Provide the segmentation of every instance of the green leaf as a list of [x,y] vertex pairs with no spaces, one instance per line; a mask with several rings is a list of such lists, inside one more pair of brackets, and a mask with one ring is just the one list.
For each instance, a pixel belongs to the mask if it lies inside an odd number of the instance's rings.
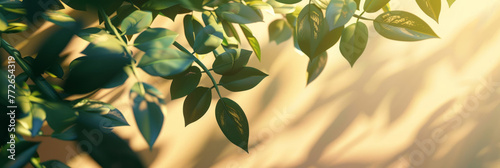
[[451,5],[456,1],[454,0],[447,0],[449,7],[453,6]]
[[374,21],[374,26],[376,31],[381,35],[389,39],[403,41],[417,41],[432,38],[439,38],[431,28],[430,26],[417,16],[408,12],[402,11],[390,11],[379,15]]
[[298,3],[302,0],[275,0],[278,2],[286,4],[293,4]]
[[0,32],[1,32],[5,31],[8,27],[8,22],[6,18],[4,17],[2,13],[0,13]]
[[332,0],[328,5],[325,16],[326,22],[328,23],[329,29],[330,30],[332,30],[338,27],[344,26],[352,17],[355,11],[357,6],[355,1],[351,0]]
[[[24,167],[30,160],[33,155],[35,155],[37,149],[40,143],[38,142],[21,141],[11,145],[16,147],[14,149],[11,153],[9,149],[10,149],[11,144],[6,144],[2,147],[0,155],[1,156],[0,161],[2,167],[9,168],[13,168]],[[15,159],[10,159],[10,157],[12,157]]]
[[233,74],[240,71],[248,63],[250,55],[252,54],[252,52],[247,50],[241,49],[230,49],[216,57],[216,58],[212,66],[215,73],[223,75],[228,75]]
[[219,83],[221,85],[225,88],[231,91],[237,92],[239,91],[243,91],[251,89],[260,83],[264,78],[268,76],[268,75],[264,73],[257,69],[250,67],[246,67],[234,74],[230,75],[223,75],[220,80]]
[[377,12],[379,10],[387,4],[390,0],[366,0],[364,4],[364,10],[369,13]]
[[194,45],[196,33],[200,32],[203,28],[202,24],[195,18],[191,15],[185,15],[184,19],[183,20],[184,26],[184,30],[185,36],[190,46],[193,47]]
[[[102,56],[104,55],[109,56],[122,57],[126,54],[125,47],[116,37],[110,34],[103,32],[99,32],[95,34],[87,34],[90,36],[86,37],[85,38],[86,33],[81,33],[80,31],[80,37],[90,40],[90,44],[80,53],[87,55],[88,56]],[[93,29],[89,31],[97,31],[97,29]]]
[[76,22],[73,18],[66,14],[62,12],[58,11],[46,11],[42,16],[44,19],[53,23],[56,25],[66,28],[71,28],[75,26]]
[[[132,12],[139,10],[133,5],[124,5],[120,7],[119,7],[116,12],[116,15],[111,18],[111,23],[116,27],[120,26],[124,19],[128,17]],[[100,14],[99,16],[101,17]]]
[[274,10],[272,6],[269,4],[265,2],[261,1],[249,1],[248,3],[247,1],[247,6],[248,6],[256,10],[260,10],[270,12],[268,13],[274,14]]
[[321,9],[324,9],[322,10],[326,9],[330,2],[330,0],[311,0],[313,3],[314,4]]
[[117,76],[121,75],[125,66],[129,65],[130,61],[126,58],[122,57],[111,56],[105,55],[98,55],[96,56],[88,56],[77,59],[70,64],[70,71],[65,83],[64,88],[65,92],[73,94],[82,94],[87,93],[92,91],[106,86],[110,82]]
[[168,47],[173,44],[173,43],[178,35],[176,32],[163,28],[149,28],[141,33],[136,39],[134,42],[134,46],[139,49],[143,51],[147,51],[151,49],[167,48]]
[[321,54],[330,48],[335,44],[337,43],[341,36],[344,27],[342,26],[330,31],[328,29],[328,25],[324,24],[323,25],[323,29],[320,30],[320,32],[321,42],[319,43],[315,53],[315,57],[316,56]]
[[279,20],[276,20],[271,23],[270,24],[268,28],[269,36],[269,40],[271,41],[275,41],[277,45],[291,38],[292,36],[293,31],[291,26],[286,22],[288,21],[281,19],[277,19]]
[[59,102],[52,102],[46,101],[42,104],[41,108],[42,107],[46,114],[46,120],[48,124],[54,131],[55,132],[62,132],[67,129],[74,125],[77,118],[77,115],[75,110],[74,110],[67,104]]
[[[137,82],[132,88],[130,92],[130,97],[133,101],[133,110],[137,125],[141,133],[149,145],[151,150],[162,128],[164,117],[161,107],[163,100],[160,96],[159,91],[149,84]],[[141,91],[144,90],[145,92]]]
[[182,75],[174,78],[170,88],[171,96],[171,100],[183,97],[191,93],[196,88],[200,81],[201,77],[202,76],[201,71],[198,67],[192,66],[185,71],[187,72]]
[[313,4],[308,4],[303,8],[298,17],[297,22],[296,29],[297,37],[297,41],[301,51],[305,54],[311,58],[313,58],[316,56],[315,53],[318,46],[322,37],[321,36],[320,32],[323,27],[323,19],[324,21],[322,10],[317,7]]
[[368,29],[366,25],[362,22],[358,22],[353,24],[352,24],[345,29],[344,29],[340,43],[340,51],[342,54],[350,64],[351,66],[352,67],[356,61],[362,54],[366,47],[368,39]]
[[258,41],[254,36],[252,32],[246,25],[240,24],[240,27],[244,34],[247,39],[247,40],[249,44],[252,48],[255,54],[259,60],[260,62],[261,60],[261,49]]
[[26,24],[22,23],[9,23],[7,29],[2,33],[17,33],[25,31],[28,27]]
[[85,99],[81,99],[73,102],[73,109],[77,110],[81,116],[84,113],[94,114],[102,117],[95,117],[95,119],[100,119],[96,122],[102,123],[104,127],[127,126],[129,125],[128,123],[121,112],[116,108],[110,104],[95,100]]
[[242,24],[246,24],[251,23],[262,21],[262,19],[258,13],[256,11],[249,7],[241,3],[226,3],[221,5],[215,10],[217,14],[217,15],[230,22]]
[[48,161],[43,162],[39,165],[46,167],[44,168],[70,168],[70,167],[63,163],[57,160],[50,160]]
[[158,49],[152,49],[147,51],[140,61],[138,65],[141,68],[149,74],[155,76],[170,76],[178,74],[189,68],[194,60],[192,56],[186,53],[176,50],[168,48],[162,48]]
[[439,16],[441,9],[441,0],[416,0],[417,3],[421,10],[427,15],[433,19],[437,22],[439,22]]
[[205,23],[206,27],[205,27],[196,34],[196,39],[195,39],[193,48],[196,53],[199,54],[205,54],[211,52],[215,49],[220,46],[222,42],[224,37],[223,34],[223,28],[221,24],[216,22],[215,13],[206,11],[207,12],[203,12],[203,16]]
[[[276,1],[277,0],[268,0],[267,3],[271,5],[273,7],[274,13],[279,14],[285,14],[294,13],[292,12],[297,11],[296,9],[296,5],[286,4],[281,3]],[[300,10],[299,11],[300,13]],[[297,14],[298,16],[298,13]]]
[[198,87],[192,92],[188,95],[184,102],[183,106],[183,110],[185,125],[186,126],[198,120],[199,119],[206,113],[210,106],[212,97],[211,89],[210,88],[202,87]]
[[309,62],[307,69],[307,84],[309,84],[315,80],[321,73],[325,67],[326,65],[328,56],[326,52],[323,52],[323,53],[316,57],[312,58]]
[[[101,123],[95,122],[95,118],[79,118],[76,127],[77,139],[76,144],[84,144],[85,148],[82,148],[83,152],[87,153],[102,167],[129,167],[140,168],[144,167],[140,159],[133,150],[129,147],[128,143],[112,132],[107,130],[103,129]],[[97,116],[88,116],[91,117],[99,117]]]
[[149,27],[152,22],[153,18],[152,13],[149,11],[144,11],[139,10],[135,11],[125,18],[121,24],[121,30],[127,35],[131,35],[139,32]]
[[74,34],[70,31],[65,30],[63,31],[57,31],[57,33],[52,34],[43,44],[38,52],[37,56],[33,62],[32,67],[34,73],[39,74],[43,73],[46,70],[51,66],[60,62],[58,62],[59,56],[60,54],[67,45],[73,36]]
[[150,1],[146,1],[142,6],[142,8],[152,10],[160,10],[168,8],[176,5],[179,4],[179,1],[175,0],[148,0]]
[[216,109],[216,119],[219,126],[222,131],[228,140],[242,149],[248,152],[248,148],[249,130],[248,121],[245,114],[241,108],[237,103],[232,100],[228,98],[222,98],[217,102]]
[[353,0],[356,2],[357,6],[357,10],[359,10],[360,5],[360,1],[362,0]]

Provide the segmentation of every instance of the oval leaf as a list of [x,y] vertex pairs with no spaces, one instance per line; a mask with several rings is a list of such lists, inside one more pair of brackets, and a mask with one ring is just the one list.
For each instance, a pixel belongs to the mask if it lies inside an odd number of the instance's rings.
[[441,9],[441,0],[416,0],[417,3],[422,11],[427,15],[433,19],[437,22],[439,22],[439,16]]
[[291,26],[286,22],[288,21],[281,19],[279,19],[274,21],[269,25],[268,29],[269,35],[269,40],[271,41],[275,41],[277,45],[291,38],[292,36],[293,31]]
[[223,87],[231,91],[236,91],[234,92],[248,90],[254,87],[261,82],[264,78],[268,76],[268,75],[264,73],[257,69],[250,67],[245,67],[240,71],[232,75],[226,75],[222,76],[219,82]]
[[332,30],[338,27],[344,26],[352,17],[355,11],[357,6],[355,1],[353,0],[331,0],[326,9],[325,18],[330,30]]
[[212,66],[215,73],[223,75],[228,75],[233,74],[240,71],[248,62],[249,58],[252,53],[251,51],[242,49],[230,49],[223,53],[218,56],[217,57]]
[[342,54],[352,67],[357,60],[361,55],[365,49],[367,44],[368,38],[368,29],[366,25],[362,22],[359,22],[352,24],[345,29],[344,29],[340,43],[340,50]]
[[175,40],[178,35],[176,32],[163,28],[149,28],[143,32],[135,39],[134,44],[135,47],[143,51],[146,51],[150,49],[166,48],[173,44]]
[[170,76],[178,74],[189,68],[194,60],[192,56],[186,53],[176,50],[168,48],[162,48],[160,49],[154,49],[148,50],[145,54],[141,59],[138,65],[141,68],[149,74],[155,76]]
[[328,56],[326,52],[323,52],[323,53],[316,57],[310,60],[307,69],[307,84],[309,84],[313,81],[320,75],[324,68],[325,68]]
[[366,0],[364,6],[364,10],[369,13],[377,12],[379,10],[387,4],[390,0]]
[[193,47],[194,45],[194,44],[196,33],[200,32],[203,28],[203,27],[199,21],[191,15],[186,15],[183,20],[184,26],[184,30],[185,36],[190,46]]
[[262,19],[260,15],[254,10],[252,8],[245,5],[241,3],[226,3],[222,5],[221,5],[215,10],[218,16],[222,17],[223,19],[234,23],[245,24],[257,22],[262,21]]
[[66,28],[70,28],[75,26],[76,22],[73,18],[66,14],[62,12],[58,11],[46,11],[42,16],[45,20],[49,21],[59,26]]
[[186,98],[183,105],[183,110],[185,125],[186,126],[198,120],[199,119],[206,113],[210,106],[212,97],[211,89],[210,88],[202,87],[198,87],[186,97]]
[[297,22],[296,29],[297,37],[297,41],[301,51],[305,54],[311,58],[316,57],[315,53],[318,45],[322,37],[319,30],[323,28],[323,14],[321,10],[313,4],[309,4],[303,8],[298,17]]
[[240,27],[244,34],[247,39],[247,40],[249,44],[252,48],[255,53],[260,62],[261,58],[261,49],[258,41],[254,36],[252,32],[246,25],[240,24]]
[[122,21],[121,26],[121,30],[127,35],[131,35],[139,32],[149,27],[152,22],[153,18],[152,13],[149,11],[145,11],[137,10],[133,12]]
[[196,37],[193,46],[194,51],[198,54],[205,54],[211,52],[215,49],[220,46],[222,42],[224,37],[223,34],[223,28],[221,24],[216,22],[215,14],[207,11],[203,13],[203,15],[204,19],[206,27],[205,27],[196,34]]
[[408,12],[402,11],[388,11],[378,16],[374,21],[374,26],[377,32],[381,35],[389,39],[403,41],[417,41],[432,38],[439,38],[431,28],[430,26],[417,16]]
[[246,116],[240,106],[235,102],[230,99],[226,98],[221,98],[218,102],[216,106],[216,116],[217,122],[220,128],[224,134],[231,142],[244,150],[248,152],[248,148],[249,130],[248,122]]
[[202,75],[200,69],[197,67],[193,66],[185,70],[188,72],[183,73],[183,75],[174,78],[170,88],[171,96],[171,100],[183,97],[189,94],[196,88],[200,81]]

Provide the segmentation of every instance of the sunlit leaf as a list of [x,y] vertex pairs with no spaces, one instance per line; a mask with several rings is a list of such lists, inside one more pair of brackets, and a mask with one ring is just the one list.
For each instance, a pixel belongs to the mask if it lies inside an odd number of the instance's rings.
[[176,32],[163,28],[149,28],[141,33],[137,37],[134,42],[134,46],[139,49],[143,51],[148,51],[149,49],[153,49],[166,48],[173,44],[175,40],[178,35]]
[[9,23],[7,29],[2,33],[17,33],[25,31],[28,27],[26,24],[22,23]]
[[198,67],[193,66],[189,68],[180,76],[178,76],[174,78],[170,88],[171,96],[171,100],[183,97],[189,94],[196,88],[200,81],[201,77],[202,76],[201,71]]
[[324,9],[322,10],[326,9],[330,2],[330,0],[311,0],[313,3],[314,4],[321,9]]
[[356,9],[356,4],[357,3],[352,0],[332,0],[328,5],[325,15],[325,19],[328,24],[329,28],[329,30],[332,30],[338,27],[345,25],[352,17]]
[[73,18],[66,14],[62,12],[58,11],[47,11],[42,15],[44,19],[53,23],[57,25],[66,28],[70,28],[75,26],[76,22]]
[[121,24],[121,30],[127,35],[131,35],[139,32],[149,27],[153,19],[152,13],[149,11],[145,11],[137,10],[132,13],[123,20]]
[[245,114],[241,108],[237,103],[232,100],[228,98],[221,98],[218,102],[216,106],[216,116],[217,122],[220,128],[229,141],[248,152],[248,148],[249,130],[248,121]]
[[364,4],[364,10],[369,13],[377,12],[379,10],[387,4],[390,0],[366,0]]
[[161,48],[159,49],[152,49],[147,51],[140,61],[138,65],[141,68],[149,74],[155,76],[170,76],[181,73],[185,70],[190,67],[194,59],[193,57],[186,53],[176,50],[168,48]]
[[205,27],[196,34],[196,38],[195,39],[193,48],[196,53],[199,54],[205,54],[211,52],[215,49],[220,46],[222,42],[224,37],[223,34],[223,28],[221,24],[217,23],[215,13],[209,12],[207,11],[203,13],[203,17],[205,22],[206,27]]
[[176,5],[179,4],[179,1],[175,0],[150,0],[148,1],[147,1],[141,6],[145,9],[156,10],[160,10],[168,8]]
[[184,102],[183,109],[183,110],[185,125],[186,126],[198,120],[199,119],[206,113],[210,106],[212,97],[211,89],[210,88],[202,87],[198,87],[187,96]]
[[63,163],[57,160],[50,160],[48,161],[43,162],[39,165],[46,167],[44,168],[70,168],[70,167]]
[[358,22],[353,24],[344,29],[340,43],[340,51],[345,58],[350,64],[352,67],[354,64],[361,55],[366,47],[368,39],[368,29],[366,25],[362,22]]
[[264,78],[268,76],[268,75],[264,73],[257,69],[250,67],[246,67],[234,74],[230,75],[223,75],[220,80],[219,83],[221,85],[225,88],[231,91],[237,92],[238,91],[243,91],[251,89],[260,83]]
[[374,26],[376,31],[381,35],[389,39],[403,41],[415,41],[427,39],[432,38],[439,38],[431,28],[430,26],[417,16],[408,12],[402,11],[390,11],[379,15],[374,21]]
[[296,5],[286,4],[278,2],[275,0],[269,0],[266,2],[272,6],[275,13],[278,14],[288,14],[293,12],[296,11]]
[[307,69],[307,84],[309,84],[312,82],[320,75],[324,68],[325,68],[328,56],[326,52],[323,52],[323,53],[316,57],[310,60]]
[[260,62],[261,58],[261,50],[260,45],[257,39],[258,38],[255,38],[252,32],[246,25],[240,24],[240,27],[244,34],[247,39],[247,40],[249,44],[252,48],[255,54],[259,60]]
[[36,73],[41,74],[51,66],[60,62],[58,62],[59,56],[60,54],[67,45],[73,36],[74,35],[72,31],[64,30],[53,34],[45,41],[38,52],[38,54],[34,61],[33,60],[32,68],[35,74]]
[[291,38],[292,36],[293,31],[291,26],[286,22],[288,21],[281,19],[277,19],[279,20],[276,20],[271,23],[270,24],[268,28],[269,36],[269,40],[271,41],[275,41],[277,45]]
[[234,23],[245,24],[257,22],[262,21],[262,19],[256,11],[255,11],[251,8],[241,3],[228,3],[220,5],[216,10],[215,10],[218,16],[222,17],[223,19]]
[[433,19],[437,22],[438,22],[441,9],[441,0],[416,0],[417,3],[422,11],[427,15]]

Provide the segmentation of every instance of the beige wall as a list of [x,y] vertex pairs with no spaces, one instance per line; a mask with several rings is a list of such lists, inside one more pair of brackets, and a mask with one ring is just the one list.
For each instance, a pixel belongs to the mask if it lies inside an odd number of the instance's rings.
[[[280,45],[267,42],[267,23],[273,20],[273,16],[267,16],[266,22],[251,25],[262,46],[263,58],[261,63],[253,57],[250,64],[270,74],[260,85],[249,91],[234,93],[223,91],[224,95],[238,102],[246,112],[250,126],[250,149],[248,154],[231,144],[220,131],[214,118],[215,98],[208,113],[199,121],[184,128],[182,112],[183,99],[168,101],[164,127],[152,151],[149,151],[135,124],[128,100],[128,90],[135,80],[129,79],[126,85],[114,90],[103,90],[94,97],[112,101],[125,115],[131,126],[116,128],[116,133],[128,141],[150,167],[220,167],[224,168],[287,167],[444,167],[500,167],[500,132],[497,124],[500,117],[500,53],[500,9],[500,0],[458,0],[450,9],[444,0],[439,25],[420,11],[414,1],[392,1],[392,10],[407,10],[419,16],[429,23],[441,38],[415,42],[401,42],[384,39],[376,33],[371,23],[365,22],[369,27],[370,38],[365,52],[352,69],[341,55],[336,44],[329,52],[329,61],[324,71],[316,81],[306,87],[306,75],[307,57],[296,53],[290,41]],[[60,145],[61,141],[51,141],[57,143],[57,148],[48,143],[40,145],[43,160],[58,158],[63,160],[68,156],[66,147],[71,144]],[[152,77],[146,80],[157,87],[169,98],[169,81]],[[84,154],[67,161],[71,167],[87,167],[90,163]],[[165,19],[155,21],[154,26],[166,26],[179,32],[183,30]],[[73,45],[73,50],[81,51],[85,45]],[[206,56],[205,62],[213,62],[213,56]],[[209,79],[203,79],[203,85],[210,86]],[[82,39],[75,39],[74,43],[83,43]],[[30,51],[20,43],[24,51]],[[377,14],[365,16],[374,18]]]

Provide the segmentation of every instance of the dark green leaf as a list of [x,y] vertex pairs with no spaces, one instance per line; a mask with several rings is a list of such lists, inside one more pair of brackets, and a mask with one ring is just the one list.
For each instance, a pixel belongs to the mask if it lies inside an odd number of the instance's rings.
[[194,51],[198,54],[205,54],[211,52],[215,49],[220,46],[222,42],[224,37],[223,34],[223,30],[224,32],[222,25],[216,21],[215,14],[207,11],[203,13],[203,17],[205,22],[206,27],[205,27],[196,34],[196,36],[193,47]]
[[317,78],[321,73],[326,65],[327,60],[328,56],[326,52],[323,52],[323,53],[314,58],[310,60],[307,69],[307,84],[309,84]]
[[198,120],[199,119],[206,113],[210,106],[212,97],[211,89],[210,88],[202,87],[198,87],[192,92],[188,95],[184,102],[183,109],[183,110],[185,125],[186,126]]
[[92,28],[87,28],[79,31],[76,35],[85,40],[91,42],[99,38],[103,38],[99,36],[101,36],[106,35],[111,36],[104,30],[100,28],[94,27],[90,27]]
[[57,160],[51,160],[47,161],[43,162],[42,161],[41,166],[44,166],[46,168],[70,168],[70,167],[63,163]]
[[[0,155],[1,156],[0,161],[2,167],[9,168],[18,168],[23,167],[30,161],[31,157],[35,154],[38,147],[40,143],[39,142],[19,141],[21,142],[13,143],[12,146],[15,146],[13,150],[9,150],[11,145],[10,143],[7,144],[2,147]],[[9,159],[12,157],[14,159]]]
[[121,24],[121,30],[127,35],[131,35],[139,32],[149,27],[152,22],[153,18],[152,13],[149,11],[144,11],[139,10],[132,12],[130,15],[125,18]]
[[268,76],[268,75],[264,73],[257,69],[250,67],[246,67],[234,74],[230,75],[226,75],[222,76],[219,82],[223,87],[231,91],[236,91],[234,92],[248,90],[254,87],[261,82],[264,78]]
[[163,98],[160,97],[160,92],[152,86],[145,83],[141,83],[137,82],[132,88],[130,93],[130,97],[133,101],[133,110],[137,125],[141,133],[149,145],[151,150],[162,128],[164,117],[161,106],[163,102]]
[[359,22],[352,24],[345,29],[344,29],[340,43],[340,50],[342,54],[350,64],[351,68],[357,60],[362,54],[364,50],[366,47],[368,39],[368,29],[366,25],[362,22]]
[[209,2],[211,0],[178,0],[178,1],[183,7],[191,10],[200,11],[204,11],[203,6]]
[[216,116],[217,122],[220,128],[224,134],[231,142],[244,150],[248,152],[249,127],[247,118],[240,106],[235,102],[230,99],[226,98],[221,98],[218,102],[216,106]]
[[173,44],[173,43],[178,35],[176,32],[163,28],[149,28],[141,33],[136,39],[134,42],[134,46],[139,49],[143,51],[148,51],[149,49],[153,49],[166,48]]
[[191,47],[194,47],[194,45],[196,33],[200,32],[203,28],[202,24],[195,18],[191,15],[185,15],[184,19],[183,20],[184,26],[184,30],[185,36],[188,42]]
[[170,88],[171,96],[171,100],[183,97],[189,94],[196,88],[200,81],[201,77],[202,76],[201,71],[198,67],[192,66],[186,70],[187,72],[182,75],[175,78],[174,78]]
[[325,18],[330,30],[332,30],[338,27],[344,26],[352,17],[356,9],[356,2],[352,0],[332,0],[328,6],[326,10]]
[[8,22],[6,18],[4,17],[2,13],[0,13],[0,32],[5,31],[8,27]]
[[364,6],[364,10],[369,13],[377,12],[379,10],[387,4],[390,0],[366,0]]
[[155,76],[170,76],[178,74],[190,67],[194,59],[191,55],[180,51],[168,48],[161,48],[159,49],[152,49],[147,51],[140,61],[138,65],[141,68],[149,74]]
[[69,105],[63,103],[57,102],[51,102],[45,101],[47,102],[43,102],[42,107],[46,114],[46,120],[49,126],[56,132],[62,132],[72,126],[75,122],[77,118],[77,116],[76,111],[72,109]]
[[46,113],[44,109],[43,110],[43,106],[37,103],[33,103],[33,105],[31,109],[32,119],[31,136],[33,137],[37,135],[39,135],[40,129],[42,128],[43,124],[46,119]]
[[217,15],[230,22],[242,24],[246,24],[251,23],[262,21],[262,19],[258,13],[256,11],[249,7],[241,3],[227,3],[219,6],[216,10]]
[[156,10],[160,10],[168,8],[176,5],[179,4],[179,1],[175,0],[148,0],[150,1],[146,1],[142,6],[143,9]]
[[427,15],[433,19],[437,22],[439,22],[439,16],[441,9],[441,0],[416,0],[417,3],[422,11]]
[[279,19],[274,21],[269,25],[268,29],[269,35],[269,40],[271,41],[275,41],[277,45],[291,38],[292,36],[293,31],[291,26],[286,22],[288,21],[281,19]]
[[240,24],[240,27],[246,37],[249,44],[252,48],[255,54],[259,60],[260,62],[261,58],[261,49],[258,41],[254,36],[252,32],[246,25]]
[[296,28],[297,37],[297,41],[301,51],[305,54],[311,58],[314,58],[317,47],[320,43],[321,37],[322,39],[320,32],[324,25],[323,20],[324,20],[322,10],[317,7],[313,4],[310,4],[305,6],[298,16]]
[[9,23],[7,29],[2,33],[17,33],[25,31],[28,27],[26,24],[22,23]]
[[432,38],[439,38],[435,33],[430,26],[417,16],[408,12],[402,11],[390,11],[382,14],[377,17],[374,21],[374,26],[377,32],[381,35],[389,39],[403,41],[417,41]]
[[180,14],[188,13],[192,12],[192,10],[185,8],[181,5],[179,4],[168,8],[164,9],[160,11],[162,15],[163,15],[169,18],[173,21],[174,21],[176,16]]
[[275,0],[278,2],[286,4],[293,4],[298,3],[302,0]]
[[314,4],[321,9],[325,10],[329,4],[330,2],[330,0],[311,0],[313,3]]

